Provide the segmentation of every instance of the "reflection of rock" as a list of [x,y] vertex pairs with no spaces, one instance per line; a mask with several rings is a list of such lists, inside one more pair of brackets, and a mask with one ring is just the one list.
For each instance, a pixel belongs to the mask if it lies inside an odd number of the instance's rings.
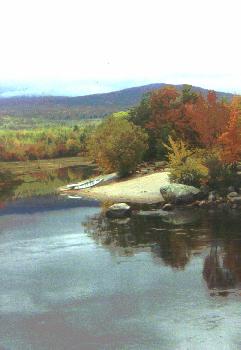
[[131,215],[131,207],[125,203],[116,203],[108,208],[106,212],[106,216],[109,218],[122,218],[127,217]]
[[176,209],[172,211],[165,211],[161,209],[157,209],[159,210],[144,211],[140,211],[137,215],[152,217],[159,217],[161,218],[163,222],[174,225],[178,225],[189,224],[197,220],[198,218],[197,212],[193,210],[187,209]]
[[158,217],[164,217],[169,215],[173,215],[173,213],[169,213],[161,209],[158,209],[154,210],[142,210],[137,213],[137,214],[141,216]]
[[188,186],[183,184],[177,184],[173,183],[173,184],[162,185],[160,189],[160,191],[165,201],[167,201],[176,204],[180,204],[189,203],[193,201],[198,198],[200,194],[200,190],[192,186]]
[[116,223],[119,225],[127,225],[129,223],[130,219],[131,218],[125,218],[121,219],[116,219]]

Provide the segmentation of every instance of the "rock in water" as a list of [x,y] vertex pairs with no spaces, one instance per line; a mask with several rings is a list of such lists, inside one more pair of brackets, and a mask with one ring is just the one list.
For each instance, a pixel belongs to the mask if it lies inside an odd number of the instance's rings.
[[125,203],[116,203],[108,208],[106,212],[106,216],[109,218],[122,218],[127,217],[131,215],[131,207]]
[[166,211],[170,211],[173,210],[173,205],[170,203],[166,203],[162,208],[162,210]]
[[176,204],[184,204],[192,202],[200,197],[201,191],[197,188],[190,186],[182,184],[177,184],[173,183],[173,184],[162,185],[160,189],[160,193],[161,193],[165,201]]
[[231,202],[237,204],[241,204],[241,196],[235,196],[237,197],[232,197],[230,198]]
[[237,192],[233,191],[229,193],[228,193],[227,197],[229,198],[238,197],[239,196]]
[[208,199],[209,202],[213,202],[217,199],[216,192],[215,191],[211,191],[209,194]]

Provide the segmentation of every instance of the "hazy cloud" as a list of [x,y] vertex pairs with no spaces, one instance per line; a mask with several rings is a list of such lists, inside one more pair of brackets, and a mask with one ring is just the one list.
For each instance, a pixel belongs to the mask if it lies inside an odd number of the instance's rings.
[[9,0],[1,2],[1,19],[0,24],[1,36],[0,81],[23,81],[28,88],[33,82],[38,91],[57,91],[57,85],[61,86],[63,93],[70,94],[74,91],[78,94],[111,90],[119,85],[124,88],[126,82],[134,84],[154,82],[185,83],[234,92],[241,92],[241,57],[239,39],[241,26],[240,15],[241,4],[239,0],[211,0],[196,1],[190,0],[138,0],[87,0],[50,0],[35,1],[29,0]]

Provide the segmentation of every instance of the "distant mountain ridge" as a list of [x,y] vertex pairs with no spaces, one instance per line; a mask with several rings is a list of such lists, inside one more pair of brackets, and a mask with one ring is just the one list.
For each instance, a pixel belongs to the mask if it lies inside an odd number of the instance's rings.
[[[75,120],[93,118],[100,118],[117,111],[124,110],[137,105],[145,93],[167,86],[174,86],[179,90],[183,89],[183,85],[176,85],[159,83],[135,87],[134,87],[112,92],[95,94],[83,96],[70,97],[62,96],[27,96],[5,97],[0,97],[0,117],[5,115],[24,117],[29,118],[40,117],[44,119],[56,120]],[[224,97],[228,99],[232,99],[233,93],[217,92],[217,96],[220,98]],[[209,90],[194,86],[192,90],[206,95]]]

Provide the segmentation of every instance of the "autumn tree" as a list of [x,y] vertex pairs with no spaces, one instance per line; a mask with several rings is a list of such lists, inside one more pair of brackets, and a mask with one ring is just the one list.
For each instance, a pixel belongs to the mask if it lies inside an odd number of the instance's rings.
[[134,123],[141,126],[145,128],[149,136],[149,151],[147,154],[147,158],[161,158],[166,152],[162,144],[168,140],[168,136],[173,128],[173,122],[175,119],[177,112],[176,104],[176,100],[179,94],[175,88],[171,87],[166,87],[161,89],[155,90],[143,98],[139,106],[134,109],[130,112],[132,119]]
[[147,150],[147,134],[138,126],[137,126],[123,118],[112,118],[108,118],[99,125],[96,130],[91,136],[88,143],[88,148],[90,156],[107,172],[116,171],[122,176],[124,176],[135,170],[136,166],[141,160],[145,151]]
[[230,119],[228,123],[228,126],[224,132],[222,133],[218,139],[218,143],[220,144],[222,149],[221,152],[221,158],[224,163],[235,163],[241,159],[241,124],[240,111],[237,109],[233,109],[231,110]]
[[229,119],[229,115],[230,111],[228,104],[223,101],[218,100],[215,92],[209,91],[206,99],[201,93],[196,99],[195,103],[188,103],[186,106],[186,115],[191,127],[197,134],[201,145],[208,147],[213,147],[217,142],[218,137],[221,135],[226,126]]
[[146,124],[147,129],[152,129],[154,133],[157,137],[161,132],[162,126],[168,123],[173,124],[178,119],[179,107],[177,103],[177,99],[180,95],[176,89],[172,87],[168,87],[153,91],[150,97],[150,103],[151,115],[149,120]]
[[190,126],[189,119],[186,112],[186,105],[188,104],[195,103],[198,94],[192,91],[192,86],[188,85],[184,85],[182,91],[178,91],[175,87],[169,86],[156,90],[144,97],[139,106],[130,113],[134,115],[133,122],[146,128],[149,135],[149,147],[152,156],[157,157],[165,155],[166,152],[162,146],[163,142],[166,143],[170,134],[177,136],[180,138],[191,141],[192,143],[196,143],[197,136]]

